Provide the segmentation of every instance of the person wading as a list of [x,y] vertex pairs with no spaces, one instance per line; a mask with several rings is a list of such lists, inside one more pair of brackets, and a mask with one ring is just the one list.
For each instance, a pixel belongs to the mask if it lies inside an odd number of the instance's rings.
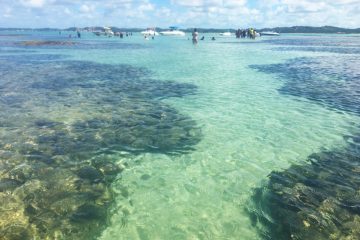
[[196,28],[195,28],[192,34],[192,38],[193,44],[197,44],[198,42],[198,33]]

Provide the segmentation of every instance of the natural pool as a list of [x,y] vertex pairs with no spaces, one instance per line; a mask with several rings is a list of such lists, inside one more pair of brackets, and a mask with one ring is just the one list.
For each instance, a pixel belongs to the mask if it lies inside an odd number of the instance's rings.
[[[309,239],[310,235],[322,239],[358,238],[359,234],[359,112],[360,76],[359,61],[360,37],[355,35],[284,35],[279,38],[264,38],[253,41],[218,37],[215,42],[206,40],[194,46],[185,38],[158,37],[153,41],[146,41],[138,35],[123,39],[96,37],[86,33],[81,40],[71,39],[53,32],[30,32],[23,35],[0,35],[0,198],[3,203],[0,209],[0,237],[7,239],[265,239]],[[45,41],[72,42],[68,44],[23,44],[40,40]]]

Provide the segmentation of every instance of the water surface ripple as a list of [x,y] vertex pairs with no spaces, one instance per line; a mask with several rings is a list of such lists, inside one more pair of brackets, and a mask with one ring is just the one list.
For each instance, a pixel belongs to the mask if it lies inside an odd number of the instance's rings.
[[149,152],[165,152],[169,154],[185,153],[192,150],[194,145],[200,141],[201,133],[195,121],[159,100],[171,97],[182,97],[196,92],[196,85],[154,80],[147,69],[125,65],[113,65],[82,61],[65,61],[62,55],[36,54],[30,55],[25,54],[9,56],[5,55],[0,57],[1,86],[0,91],[0,106],[2,110],[0,116],[1,129],[0,142],[0,196],[2,204],[1,208],[0,239],[95,239],[106,226],[112,208],[113,192],[109,187],[118,177],[125,167],[123,159],[112,159],[109,155]]
[[[306,164],[294,164],[282,171],[272,171],[263,187],[255,188],[253,195],[246,208],[252,221],[253,226],[257,228],[263,239],[360,239],[359,224],[359,208],[360,200],[358,192],[360,185],[358,174],[360,163],[360,151],[359,130],[355,130],[352,134],[343,136],[347,144],[342,147],[338,146],[308,155]],[[342,113],[347,112],[358,115],[360,114],[359,106],[360,90],[359,51],[358,40],[352,43],[325,39],[312,41],[296,40],[292,41],[274,40],[269,42],[282,45],[296,45],[307,46],[299,48],[285,47],[277,50],[289,50],[323,52],[342,53],[338,55],[305,57],[288,60],[284,63],[263,65],[252,65],[253,68],[266,73],[278,75],[284,81],[284,85],[279,89],[279,93],[308,99]],[[356,46],[355,52],[347,46]],[[333,46],[329,48],[324,50],[323,46]],[[357,121],[354,125],[359,128]]]
[[[206,39],[195,46],[185,38],[158,37],[148,41],[138,34],[123,39],[97,37],[90,33],[83,33],[81,39],[67,38],[71,32],[21,32],[4,32],[0,37],[0,219],[0,239],[229,239],[321,239],[359,239],[359,233],[359,178],[359,56],[360,38],[355,35],[283,35],[279,37],[264,37],[254,41],[219,37],[214,34],[204,34]],[[215,35],[216,41],[208,40]]]

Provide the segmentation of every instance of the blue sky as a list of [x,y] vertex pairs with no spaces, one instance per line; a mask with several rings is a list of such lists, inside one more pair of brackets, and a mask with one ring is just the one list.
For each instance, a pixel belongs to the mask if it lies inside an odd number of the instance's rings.
[[183,27],[214,27],[218,28],[265,27],[305,25],[317,26],[330,25],[343,27],[356,28],[360,27],[360,0],[322,0],[318,1],[310,0],[0,0],[0,27],[57,27],[61,28],[75,26],[79,27],[88,26],[150,27],[151,26],[164,27],[175,25]]

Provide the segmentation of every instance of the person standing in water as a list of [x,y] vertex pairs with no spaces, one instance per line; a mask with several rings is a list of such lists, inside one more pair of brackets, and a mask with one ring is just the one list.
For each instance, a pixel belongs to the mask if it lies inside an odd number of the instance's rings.
[[198,33],[196,28],[195,28],[192,34],[192,38],[193,44],[197,44],[198,42]]

